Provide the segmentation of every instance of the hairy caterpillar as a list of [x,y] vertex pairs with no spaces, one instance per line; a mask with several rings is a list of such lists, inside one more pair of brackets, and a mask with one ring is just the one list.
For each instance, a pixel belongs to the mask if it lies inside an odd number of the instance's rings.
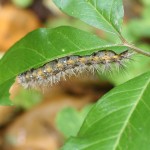
[[110,50],[100,50],[102,51],[95,52],[90,55],[83,56],[71,55],[73,56],[68,56],[54,60],[45,64],[44,65],[37,69],[32,69],[23,73],[18,76],[18,83],[19,83],[25,88],[34,88],[48,85],[52,85],[58,82],[62,79],[66,79],[67,76],[71,77],[69,76],[77,75],[87,70],[93,72],[96,70],[100,70],[105,71],[109,70],[110,71],[113,64],[120,67],[124,66],[124,61],[129,60],[131,57],[132,53],[131,53],[127,50],[117,55],[114,51]]

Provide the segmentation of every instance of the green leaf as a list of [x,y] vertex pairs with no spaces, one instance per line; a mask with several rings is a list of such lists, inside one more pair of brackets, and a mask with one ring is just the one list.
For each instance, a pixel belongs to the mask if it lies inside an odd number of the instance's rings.
[[53,0],[56,5],[64,12],[71,16],[75,17],[95,27],[106,31],[109,32],[117,34],[121,32],[121,27],[124,14],[123,6],[122,4],[122,0]]
[[139,149],[145,150],[149,150],[150,128],[149,129],[150,124],[150,71],[133,79],[113,89],[108,93],[102,97],[100,101],[96,104],[87,116],[83,124],[77,137],[71,138],[65,145],[62,149],[65,150],[141,150]]
[[[120,46],[110,45],[96,36],[90,33],[77,29],[71,27],[67,27],[63,26],[65,27],[60,27],[52,29],[39,29],[34,31],[30,33],[18,42],[12,47],[7,52],[0,61],[0,74],[0,85],[1,93],[7,92],[2,88],[4,84],[8,85],[6,89],[9,89],[11,85],[9,81],[13,79],[19,74],[32,68],[35,68],[44,64],[52,60],[62,57],[70,55],[77,54],[83,55],[90,54],[95,51],[103,49],[113,49],[118,53],[126,49],[126,47]],[[1,98],[3,98],[3,95],[1,95]]]
[[[59,112],[56,119],[56,123],[57,127],[63,134],[66,138],[70,137],[71,136],[76,136],[85,118],[87,114],[90,110],[92,106],[93,105],[88,105],[90,106],[86,106],[83,110],[79,112],[74,108],[65,108]],[[66,123],[67,121],[67,125]]]

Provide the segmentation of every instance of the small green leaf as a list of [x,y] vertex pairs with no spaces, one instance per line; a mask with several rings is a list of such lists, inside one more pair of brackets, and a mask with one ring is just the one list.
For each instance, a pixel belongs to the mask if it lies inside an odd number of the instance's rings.
[[[63,26],[65,27],[60,27],[52,29],[39,29],[34,31],[30,33],[18,42],[12,47],[7,52],[0,61],[0,85],[1,93],[5,93],[7,91],[3,89],[3,85],[8,87],[4,87],[8,90],[11,86],[9,82],[13,79],[19,74],[28,70],[32,68],[35,68],[41,66],[46,63],[52,60],[62,57],[70,55],[80,54],[81,55],[85,55],[90,54],[95,51],[105,49],[113,49],[118,53],[126,49],[126,47],[122,46],[120,46],[110,45],[96,36],[90,33],[77,29],[71,27]],[[3,97],[0,94],[1,98]]]
[[21,89],[17,94],[13,100],[13,101],[15,105],[15,106],[20,107],[27,110],[33,108],[33,106],[35,106],[41,102],[42,100],[42,94],[38,91],[33,90],[29,90]]
[[75,17],[97,28],[105,30],[105,31],[117,34],[120,34],[121,30],[122,20],[123,20],[124,12],[122,2],[122,0],[53,0],[56,5],[64,12],[71,16]]
[[[81,111],[80,112],[78,111],[74,108],[65,108],[59,112],[56,119],[56,123],[57,127],[63,134],[66,138],[70,137],[71,136],[76,136],[85,118],[87,114],[90,110],[92,107],[92,105],[88,105],[90,106],[87,106]],[[67,121],[67,125],[66,123]]]
[[65,150],[141,150],[147,150],[150,148],[149,144],[150,134],[150,93],[150,72],[148,72],[139,76],[113,89],[108,93],[102,97],[100,101],[96,104],[87,116],[83,124],[77,137],[71,138],[65,145],[62,149]]

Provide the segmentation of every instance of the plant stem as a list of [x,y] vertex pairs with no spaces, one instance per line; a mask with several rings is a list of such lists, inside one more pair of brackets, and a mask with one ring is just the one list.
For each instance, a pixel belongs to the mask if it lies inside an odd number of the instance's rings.
[[131,44],[125,42],[123,45],[129,47],[130,48],[138,53],[142,54],[146,56],[150,57],[150,52],[143,51],[142,49],[138,48],[135,46]]
[[119,37],[122,42],[124,46],[126,46],[130,48],[138,53],[142,54],[146,56],[150,57],[150,52],[147,52],[139,48],[138,48],[132,44],[128,43],[124,37],[120,34],[119,33]]

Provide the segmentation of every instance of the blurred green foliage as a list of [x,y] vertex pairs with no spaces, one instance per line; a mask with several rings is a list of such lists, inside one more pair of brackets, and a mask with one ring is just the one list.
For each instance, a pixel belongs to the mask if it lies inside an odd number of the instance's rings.
[[29,90],[21,89],[20,91],[15,97],[13,101],[16,106],[19,107],[20,107],[26,110],[29,109],[38,104],[42,101],[42,94],[40,92],[33,90]]
[[67,108],[62,109],[58,114],[56,120],[56,124],[57,128],[61,131],[62,134],[63,132],[64,137],[67,138],[71,136],[76,136],[84,120],[88,113],[91,109],[93,105],[89,105],[85,107],[80,111],[78,111],[74,108],[69,107]]
[[13,3],[17,6],[23,8],[29,7],[33,2],[33,0],[12,0]]

